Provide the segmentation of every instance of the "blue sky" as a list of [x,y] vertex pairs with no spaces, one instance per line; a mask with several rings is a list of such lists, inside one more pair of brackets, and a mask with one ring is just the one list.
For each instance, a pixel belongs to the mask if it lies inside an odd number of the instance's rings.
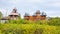
[[22,16],[26,13],[25,12],[30,14],[31,15],[35,13],[37,11],[35,10],[40,10],[42,12],[46,12],[47,16],[53,17],[58,16],[60,16],[60,0],[0,0],[0,10],[3,14],[5,16],[9,15],[14,7],[16,7],[18,12],[20,13],[22,17],[24,17]]

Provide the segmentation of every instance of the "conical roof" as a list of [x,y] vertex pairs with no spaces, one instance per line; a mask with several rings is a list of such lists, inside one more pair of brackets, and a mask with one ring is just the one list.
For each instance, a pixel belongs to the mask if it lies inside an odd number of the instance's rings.
[[36,14],[40,14],[40,10],[38,10],[37,9]]
[[42,12],[41,15],[45,15],[46,17],[46,13],[44,12]]
[[24,16],[31,16],[27,13],[26,12]]
[[11,11],[10,15],[19,15],[19,13],[18,13],[16,8],[14,8],[12,12]]

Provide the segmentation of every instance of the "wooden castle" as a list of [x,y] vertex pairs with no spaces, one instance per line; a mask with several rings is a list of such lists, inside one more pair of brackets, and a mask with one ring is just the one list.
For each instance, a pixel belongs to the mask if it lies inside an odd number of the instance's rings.
[[46,13],[44,12],[41,13],[40,10],[37,10],[35,14],[31,16],[29,14],[25,13],[24,18],[26,20],[33,20],[31,21],[40,20],[45,20],[46,18]]
[[[24,18],[24,20],[30,20],[34,21],[39,20],[45,20],[46,18],[46,13],[44,12],[41,13],[40,10],[37,10],[35,14],[31,16],[29,14],[25,13]],[[9,19],[17,20],[19,16],[19,13],[18,13],[16,8],[14,8],[10,14],[6,17],[4,17],[0,20],[11,20]]]

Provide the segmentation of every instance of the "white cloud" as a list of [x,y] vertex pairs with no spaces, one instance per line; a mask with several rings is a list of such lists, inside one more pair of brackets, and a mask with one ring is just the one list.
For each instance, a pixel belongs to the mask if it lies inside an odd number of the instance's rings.
[[2,0],[3,2],[7,1],[6,2],[14,4],[23,3],[42,3],[46,1],[44,0]]
[[0,12],[2,12],[3,16],[7,16],[7,12],[8,13],[6,9],[0,9]]
[[23,1],[19,0],[8,0],[8,3],[13,4],[17,4]]
[[23,0],[0,0],[4,3],[7,2],[5,3],[15,4],[23,2]]
[[45,1],[43,0],[25,0],[28,2],[36,3],[36,2],[40,3]]
[[46,12],[47,16],[53,17],[60,16],[60,11],[52,11],[46,10],[48,11],[43,11]]
[[21,0],[8,0],[10,4],[11,3],[15,4],[20,3],[24,1]]
[[60,7],[60,2],[54,2],[56,3],[52,3],[51,5],[56,7]]
[[50,0],[52,1],[48,1],[43,5],[47,6],[52,7],[60,7],[60,0]]
[[[0,6],[0,7],[2,7],[2,8],[9,8],[12,9],[12,7],[15,7],[16,6],[18,8],[23,10],[18,10],[21,11],[21,14],[23,14],[24,11],[28,12],[28,13],[31,12],[32,13],[33,10],[33,14],[35,12],[35,10],[39,10],[39,9],[43,11],[45,8],[49,8],[45,10],[48,10],[48,11],[46,11],[47,14],[52,15],[52,14],[60,15],[60,12],[59,12],[60,10],[58,10],[58,12],[57,11],[55,11],[55,9],[57,10],[57,8],[54,7],[58,7],[58,9],[59,9],[60,6],[60,0],[2,0],[3,3],[0,3],[0,5],[2,5],[3,4],[3,6]],[[4,11],[4,13],[6,13],[6,10],[5,9],[0,9],[1,11]],[[6,4],[6,6],[4,6],[4,3]],[[58,14],[56,14],[57,12]],[[50,8],[50,7],[52,7]],[[43,8],[43,10],[42,9]],[[53,8],[51,9],[51,8]],[[10,10],[8,9],[10,11]]]
[[54,3],[50,4],[50,6],[55,7],[60,7],[60,2],[56,2],[58,3]]

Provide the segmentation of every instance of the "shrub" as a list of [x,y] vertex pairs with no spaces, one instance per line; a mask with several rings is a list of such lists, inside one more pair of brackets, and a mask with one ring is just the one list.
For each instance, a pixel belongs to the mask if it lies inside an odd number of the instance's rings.
[[55,26],[42,25],[36,24],[3,24],[0,26],[2,26],[0,30],[0,33],[5,34],[60,34],[60,30],[59,27]]

